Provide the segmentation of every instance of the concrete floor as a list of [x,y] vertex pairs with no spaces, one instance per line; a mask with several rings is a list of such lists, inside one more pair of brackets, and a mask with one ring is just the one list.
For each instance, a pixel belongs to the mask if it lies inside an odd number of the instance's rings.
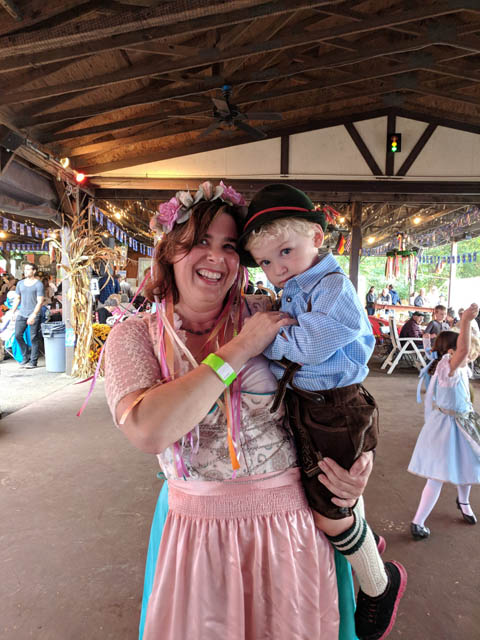
[[18,362],[9,356],[0,362],[0,414],[4,417],[54,392],[63,387],[73,383],[72,378],[64,373],[48,372],[45,367],[45,358],[40,356],[37,368],[30,370],[21,368]]
[[[137,452],[113,426],[103,396],[101,381],[81,419],[74,417],[86,394],[85,385],[65,387],[0,420],[0,570],[0,638],[10,640],[132,640],[136,639],[144,563],[150,523],[160,484],[155,457]],[[409,524],[417,505],[424,481],[405,472],[422,420],[422,408],[415,403],[416,372],[397,369],[391,377],[374,369],[365,384],[380,404],[382,422],[381,441],[366,497],[367,515],[371,525],[387,539],[386,559],[399,559],[409,571],[409,583],[391,638],[409,640],[476,640],[480,639],[479,578],[478,566],[480,525],[474,527],[463,523],[455,506],[455,489],[447,485],[428,523],[433,532],[429,541],[415,542],[409,536]],[[471,504],[480,516],[480,491],[474,487]],[[477,398],[480,398],[480,384],[475,382]]]

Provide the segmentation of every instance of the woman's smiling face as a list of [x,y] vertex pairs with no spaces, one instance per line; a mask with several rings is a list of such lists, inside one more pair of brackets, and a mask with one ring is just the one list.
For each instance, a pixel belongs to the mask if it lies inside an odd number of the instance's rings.
[[234,220],[228,213],[220,213],[210,225],[204,237],[186,254],[177,255],[173,266],[176,284],[180,295],[180,302],[196,308],[209,307],[216,303],[221,304],[225,296],[235,281],[239,266],[239,258],[236,247],[238,235],[237,228]]

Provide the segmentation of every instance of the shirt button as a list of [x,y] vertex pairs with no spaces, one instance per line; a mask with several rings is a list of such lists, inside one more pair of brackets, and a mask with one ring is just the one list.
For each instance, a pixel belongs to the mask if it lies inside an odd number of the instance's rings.
[[289,304],[292,300],[292,299],[289,295],[286,299],[286,300]]

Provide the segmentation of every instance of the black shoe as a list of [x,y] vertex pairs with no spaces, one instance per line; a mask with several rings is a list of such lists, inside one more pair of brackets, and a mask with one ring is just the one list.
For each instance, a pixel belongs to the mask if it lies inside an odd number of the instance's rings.
[[428,538],[430,536],[430,532],[429,528],[422,525],[418,525],[412,522],[410,526],[411,530],[411,534],[414,539],[419,540]]
[[375,597],[370,597],[360,590],[358,595],[355,616],[355,629],[359,640],[382,640],[387,637],[393,628],[400,600],[404,594],[407,582],[407,573],[404,567],[398,562],[386,562],[385,567],[388,578],[388,584],[384,593]]
[[23,367],[26,369],[33,369],[37,367],[37,365],[29,362],[30,363],[28,363]]
[[463,512],[462,508],[460,507],[465,506],[469,506],[469,503],[460,503],[458,497],[456,499],[457,508],[461,511],[464,520],[468,523],[474,525],[477,523],[477,519],[475,515],[469,515]]
[[19,368],[25,368],[29,363],[29,362],[27,359],[26,361],[22,361],[19,366],[21,367]]

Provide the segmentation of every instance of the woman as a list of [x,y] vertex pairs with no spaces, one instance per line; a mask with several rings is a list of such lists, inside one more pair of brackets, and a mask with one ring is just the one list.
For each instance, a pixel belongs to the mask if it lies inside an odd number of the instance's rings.
[[[157,455],[168,481],[169,509],[162,534],[159,513],[166,503],[159,503],[150,540],[161,537],[160,548],[150,547],[149,556],[156,569],[150,595],[147,581],[148,608],[141,629],[144,640],[178,638],[224,640],[337,638],[339,621],[333,552],[324,538],[317,533],[301,487],[291,435],[284,421],[283,407],[273,414],[268,410],[277,385],[261,353],[281,328],[295,322],[280,312],[260,312],[250,317],[247,302],[241,296],[243,277],[236,248],[243,198],[221,183],[217,189],[205,182],[194,197],[183,191],[162,207],[153,224],[164,233],[155,250],[149,296],[156,301],[159,315],[132,319],[113,328],[106,347],[106,394],[115,420],[136,448]],[[372,463],[367,454],[356,462],[350,474],[327,459],[320,464],[325,473],[321,481],[339,497],[334,501],[341,506],[352,506],[364,488]],[[351,631],[343,631],[345,640],[353,637]],[[263,309],[269,298],[261,298]]]
[[366,310],[368,315],[370,316],[374,316],[375,314],[375,304],[376,300],[375,287],[371,286],[366,296]]

